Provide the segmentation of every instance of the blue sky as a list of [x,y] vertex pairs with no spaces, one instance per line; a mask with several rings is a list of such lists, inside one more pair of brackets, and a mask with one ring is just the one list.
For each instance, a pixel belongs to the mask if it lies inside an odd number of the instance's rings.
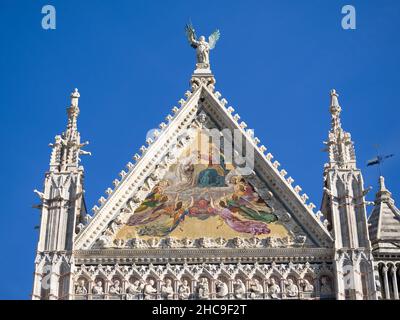
[[[330,126],[329,91],[335,87],[340,95],[343,127],[350,132],[355,142],[358,165],[363,171],[365,183],[375,188],[367,197],[371,201],[376,191],[377,168],[366,168],[365,161],[375,155],[374,144],[380,144],[381,152],[398,154],[382,167],[388,186],[400,204],[400,152],[399,97],[400,45],[398,38],[400,23],[400,2],[395,0],[345,1],[191,1],[56,1],[0,0],[0,113],[2,121],[0,132],[2,155],[0,159],[2,207],[0,227],[2,254],[1,273],[6,275],[0,284],[0,299],[28,299],[31,291],[33,266],[37,237],[34,227],[39,224],[39,211],[30,207],[39,202],[32,190],[42,188],[44,173],[48,168],[50,149],[47,145],[65,128],[69,93],[77,86],[81,94],[79,128],[82,138],[91,142],[87,148],[94,156],[84,158],[87,207],[92,207],[124,166],[144,143],[146,132],[160,123],[186,91],[195,60],[194,51],[187,43],[183,30],[185,24],[191,19],[198,33],[208,35],[217,27],[223,35],[211,55],[212,68],[217,80],[216,86],[275,157],[310,197],[311,201],[319,205],[322,193],[322,169],[328,155],[321,151]],[[55,5],[57,15],[57,30],[42,30],[41,25],[41,7],[47,4]],[[357,30],[341,29],[341,7],[346,4],[355,5],[357,15]]]

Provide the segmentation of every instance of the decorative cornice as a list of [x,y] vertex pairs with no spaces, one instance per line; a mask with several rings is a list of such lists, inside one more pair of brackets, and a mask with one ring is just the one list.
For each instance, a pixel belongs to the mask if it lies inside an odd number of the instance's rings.
[[177,249],[111,249],[89,250],[80,250],[74,251],[75,263],[78,264],[144,264],[153,263],[164,264],[169,263],[173,264],[178,263],[236,263],[240,262],[244,263],[265,262],[305,262],[332,261],[334,254],[333,249],[317,248],[264,248],[256,249],[252,248],[236,249],[223,249],[207,248],[185,249],[181,248]]

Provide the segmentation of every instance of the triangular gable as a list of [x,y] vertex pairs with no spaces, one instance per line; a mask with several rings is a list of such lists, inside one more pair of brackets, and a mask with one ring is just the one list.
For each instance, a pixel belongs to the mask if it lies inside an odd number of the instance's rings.
[[285,170],[280,170],[278,161],[272,162],[272,154],[264,154],[266,148],[262,146],[258,147],[259,140],[252,136],[251,131],[246,130],[246,123],[239,122],[240,116],[232,115],[233,107],[226,108],[227,101],[221,98],[220,93],[214,91],[213,82],[206,78],[192,78],[192,91],[186,93],[186,100],[180,99],[181,108],[173,107],[173,114],[166,117],[168,124],[160,123],[160,131],[156,132],[153,139],[147,139],[148,147],[142,146],[141,151],[142,155],[134,155],[136,164],[128,163],[128,172],[122,171],[120,175],[122,180],[114,180],[114,191],[110,188],[106,191],[108,195],[106,200],[103,196],[99,201],[101,208],[94,207],[95,214],[89,223],[78,235],[75,240],[75,249],[90,249],[95,243],[110,241],[126,222],[131,211],[139,207],[157,184],[165,175],[171,166],[182,153],[193,138],[188,135],[188,128],[192,126],[199,127],[199,115],[202,111],[219,128],[239,131],[243,144],[249,144],[254,147],[254,169],[250,175],[246,176],[246,181],[254,187],[267,190],[273,194],[274,201],[283,208],[302,230],[306,234],[308,241],[316,246],[328,247],[332,245],[333,240],[326,228],[326,224],[321,221],[322,216],[320,212],[316,214],[313,212],[314,204],[305,204],[308,198],[306,194],[300,195],[301,188],[297,186],[292,188],[293,178],[284,179],[287,174]]

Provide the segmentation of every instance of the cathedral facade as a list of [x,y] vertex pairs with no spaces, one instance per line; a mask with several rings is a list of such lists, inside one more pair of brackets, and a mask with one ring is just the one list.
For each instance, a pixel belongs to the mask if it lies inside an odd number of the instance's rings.
[[[215,79],[209,67],[209,53],[220,36],[216,31],[208,44],[203,37],[196,39],[189,26],[187,30],[191,44],[197,51],[197,66],[190,80],[190,88],[165,120],[127,164],[89,214],[84,200],[84,170],[79,158],[86,153],[77,128],[79,93],[76,89],[71,95],[71,103],[67,110],[68,122],[66,130],[55,138],[42,192],[36,191],[41,200],[41,224],[36,256],[32,299],[120,300],[257,299],[325,299],[354,300],[399,299],[400,235],[400,214],[382,176],[379,181],[380,187],[373,203],[367,202],[361,169],[357,167],[355,150],[349,133],[343,130],[340,119],[341,109],[336,91],[331,90],[329,111],[332,119],[326,145],[329,157],[323,169],[324,182],[322,203],[319,211],[293,179],[260,141],[215,87]],[[367,205],[373,205],[372,213],[367,220]]]

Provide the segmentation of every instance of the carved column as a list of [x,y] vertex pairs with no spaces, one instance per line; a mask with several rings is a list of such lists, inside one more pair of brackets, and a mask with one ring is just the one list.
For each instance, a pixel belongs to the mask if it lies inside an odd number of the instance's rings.
[[286,287],[285,285],[286,279],[282,278],[280,282],[281,291],[281,295],[282,299],[286,299]]
[[394,266],[391,268],[392,278],[392,282],[394,294],[394,299],[399,300],[399,295],[397,281],[397,268],[398,267]]
[[196,285],[196,281],[195,279],[191,279],[191,297],[190,295],[189,299],[197,299]]
[[235,280],[233,279],[229,279],[228,282],[228,293],[229,291],[227,299],[234,299],[234,286],[233,284]]
[[388,278],[388,267],[385,265],[382,269],[383,274],[384,278],[384,285],[385,295],[385,299],[389,300],[390,298],[390,294]]
[[174,292],[173,299],[175,300],[179,300],[179,296],[178,292],[179,288],[179,280],[177,279],[176,278],[173,282],[173,288]]

